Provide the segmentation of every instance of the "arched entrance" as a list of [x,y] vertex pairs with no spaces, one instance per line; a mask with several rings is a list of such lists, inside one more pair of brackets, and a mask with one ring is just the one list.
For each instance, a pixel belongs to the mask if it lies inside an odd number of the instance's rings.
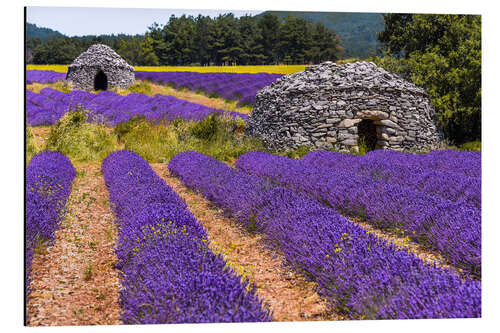
[[377,143],[377,127],[374,123],[374,121],[369,119],[363,119],[358,125],[358,147],[362,146],[368,151],[375,150]]
[[107,77],[101,69],[96,75],[95,77],[94,84],[94,90],[107,90],[108,84]]

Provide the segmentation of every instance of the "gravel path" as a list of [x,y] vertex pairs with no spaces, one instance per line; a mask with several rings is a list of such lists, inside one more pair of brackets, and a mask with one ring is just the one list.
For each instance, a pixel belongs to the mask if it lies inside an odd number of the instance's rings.
[[32,292],[28,307],[28,326],[90,325],[101,325],[120,324],[120,308],[118,304],[120,283],[117,272],[114,268],[116,257],[114,251],[116,232],[112,213],[109,206],[108,195],[100,169],[100,163],[75,163],[75,167],[78,172],[73,184],[73,189],[68,201],[66,215],[56,233],[56,239],[54,245],[36,252],[33,262]]

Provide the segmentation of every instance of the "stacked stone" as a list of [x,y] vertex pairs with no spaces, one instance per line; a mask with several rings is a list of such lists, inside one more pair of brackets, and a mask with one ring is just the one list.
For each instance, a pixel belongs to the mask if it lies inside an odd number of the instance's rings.
[[442,138],[436,126],[436,114],[425,90],[377,66],[371,62],[360,62],[338,65],[332,62],[326,62],[319,65],[307,67],[304,71],[281,77],[271,85],[258,92],[255,105],[246,125],[247,134],[261,139],[268,148],[282,150],[294,149],[300,146],[322,149],[334,148],[343,151],[358,150],[358,124],[364,119],[372,120],[377,130],[377,148],[409,151],[436,148]]
[[113,50],[109,46],[101,44],[93,44],[89,49],[78,56],[68,68],[66,80],[72,82],[73,87],[77,89],[92,90],[94,87],[94,81],[98,72],[101,71],[106,75],[108,86],[109,88],[116,87],[120,87],[125,90],[135,82],[135,77],[134,68],[130,65]]

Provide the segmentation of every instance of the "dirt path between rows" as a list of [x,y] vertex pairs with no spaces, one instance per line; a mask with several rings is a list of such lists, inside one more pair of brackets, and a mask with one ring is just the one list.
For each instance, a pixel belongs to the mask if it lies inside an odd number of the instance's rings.
[[283,266],[284,257],[276,251],[266,248],[263,243],[263,236],[247,232],[237,225],[233,220],[223,216],[221,210],[215,207],[207,200],[187,188],[176,178],[170,175],[165,164],[156,163],[151,165],[155,172],[163,178],[177,193],[180,197],[186,201],[188,208],[208,232],[212,250],[217,253],[221,253],[229,264],[237,273],[250,279],[258,288],[258,295],[272,311],[274,320],[279,321],[332,320],[346,320],[341,315],[327,311],[327,305],[315,291],[316,284],[307,280],[302,276]]
[[67,213],[56,233],[55,244],[35,254],[33,261],[32,281],[31,285],[32,293],[27,308],[29,326],[90,325],[101,325],[120,324],[119,290],[120,286],[118,274],[114,267],[116,260],[114,249],[116,234],[113,216],[109,206],[108,195],[100,169],[100,163],[73,163],[78,173],[74,180],[72,192],[68,200]]
[[464,277],[465,275],[464,271],[461,269],[449,264],[448,260],[442,256],[439,252],[425,249],[420,245],[408,237],[404,237],[396,235],[393,233],[384,232],[368,223],[355,218],[346,217],[370,233],[377,237],[395,245],[398,249],[406,251],[416,256],[426,263],[433,266],[434,265],[448,270],[459,276]]

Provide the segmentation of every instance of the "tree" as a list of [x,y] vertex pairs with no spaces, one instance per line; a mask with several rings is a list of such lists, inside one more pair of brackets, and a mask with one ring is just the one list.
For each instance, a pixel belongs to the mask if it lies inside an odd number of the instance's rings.
[[281,24],[276,15],[268,13],[260,19],[258,24],[261,31],[262,39],[263,54],[265,58],[265,64],[272,64],[277,63],[277,47],[279,36],[277,33],[279,30]]
[[445,135],[450,141],[459,144],[467,141],[480,140],[481,136],[481,17],[473,15],[390,14],[385,16],[385,30],[378,35],[383,45],[388,59],[378,60],[382,64],[392,64],[392,68],[406,76],[416,84],[424,86],[429,94],[438,116],[438,125],[442,128]]

